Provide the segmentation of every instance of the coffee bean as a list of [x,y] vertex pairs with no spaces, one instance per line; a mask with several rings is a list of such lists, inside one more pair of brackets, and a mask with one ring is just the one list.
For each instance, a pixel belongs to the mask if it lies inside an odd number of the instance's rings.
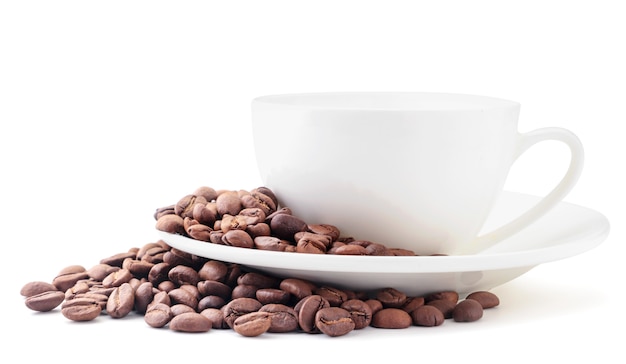
[[445,319],[453,318],[452,317],[452,313],[456,305],[456,302],[446,299],[436,299],[432,301],[431,301],[425,304],[428,305],[433,306],[440,310],[443,314]]
[[242,315],[236,318],[233,324],[233,329],[241,335],[249,337],[253,337],[258,336],[266,332],[270,329],[271,325],[271,314],[267,312],[256,311],[258,312],[253,312]]
[[424,305],[425,302],[424,297],[408,297],[405,302],[401,307],[406,312],[410,313],[416,309]]
[[41,293],[59,290],[52,284],[47,282],[39,281],[34,281],[26,284],[21,288],[20,293],[22,296],[27,297],[33,296]]
[[242,202],[239,196],[236,191],[224,191],[217,196],[216,201],[216,205],[219,216],[230,215],[237,215],[242,208]]
[[173,317],[169,323],[169,328],[175,331],[195,333],[200,332],[205,332],[209,331],[212,327],[212,323],[207,317],[195,312],[185,312],[187,313],[182,313]]
[[141,314],[145,314],[147,310],[148,306],[152,301],[154,297],[155,289],[151,282],[144,282],[138,286],[135,290],[134,309],[137,313]]
[[148,308],[144,316],[144,321],[150,326],[156,328],[161,328],[168,324],[172,318],[173,314],[169,305],[162,303],[156,303]]
[[255,294],[256,299],[264,305],[272,303],[277,304],[286,304],[290,301],[291,295],[287,292],[279,289],[273,288],[261,288],[256,291]]
[[401,309],[397,308],[384,308],[377,312],[373,315],[371,325],[377,328],[392,329],[398,329],[407,328],[412,325],[412,319],[410,315],[405,311]]
[[182,265],[177,266],[173,267],[169,270],[168,275],[169,280],[177,285],[181,286],[186,284],[193,285],[197,285],[199,281],[199,276],[197,271],[190,267]]
[[266,312],[270,314],[271,324],[267,332],[277,333],[281,333],[294,331],[298,329],[298,314],[292,307],[282,304],[269,303],[262,306],[259,310],[259,312]]
[[251,236],[246,232],[242,230],[230,230],[225,232],[221,239],[223,244],[230,246],[244,248],[254,248],[254,242]]
[[479,302],[483,309],[493,308],[499,305],[499,298],[494,294],[490,292],[486,291],[478,291],[469,294],[465,299],[473,299]]
[[345,335],[355,329],[355,324],[352,318],[351,313],[344,309],[339,307],[326,307],[328,308],[323,308],[317,311],[315,317],[315,326],[323,333],[329,336],[333,337]]
[[319,295],[328,301],[330,306],[338,307],[349,299],[347,293],[337,288],[328,286],[321,286],[314,291],[314,294]]
[[204,296],[217,296],[221,297],[225,300],[229,300],[231,298],[232,288],[224,283],[218,281],[210,280],[204,280],[197,283],[197,287],[200,294]]
[[383,305],[385,307],[390,308],[388,307],[398,308],[403,306],[407,300],[407,296],[402,292],[394,288],[386,288],[380,290],[376,292],[376,297]]
[[220,261],[214,260],[210,260],[203,264],[203,265],[198,271],[198,275],[201,280],[224,282],[224,280],[228,272],[228,268],[226,264]]
[[240,316],[249,313],[258,311],[263,305],[258,301],[256,299],[244,297],[245,298],[236,298],[232,300],[222,307],[222,311],[224,316],[224,320],[229,327],[232,328],[236,319]]
[[133,289],[129,283],[123,283],[112,292],[107,301],[106,310],[109,315],[114,318],[120,318],[124,317],[130,313],[134,307],[134,303],[135,293]]
[[329,303],[326,299],[319,295],[313,294],[302,299],[294,308],[298,314],[298,319],[299,325],[304,332],[311,333],[319,332],[315,324],[315,315],[320,309],[330,307]]
[[432,327],[442,325],[445,319],[444,315],[439,309],[434,306],[428,305],[424,305],[417,308],[410,313],[411,318],[414,325],[419,326]]
[[272,218],[270,223],[270,227],[274,235],[279,238],[290,241],[295,241],[295,233],[306,231],[308,229],[308,225],[302,220],[292,215],[284,214],[279,214]]
[[353,322],[354,322],[354,329],[358,330],[366,327],[370,325],[372,318],[372,311],[369,305],[365,302],[359,299],[351,299],[342,303],[340,307],[344,309],[349,312]]
[[459,294],[455,291],[440,291],[442,292],[437,292],[429,294],[424,297],[425,303],[428,303],[435,300],[447,300],[452,302],[457,303],[459,299]]
[[452,316],[455,322],[471,322],[476,321],[483,316],[483,309],[481,303],[473,299],[465,299],[457,304],[453,311]]
[[38,293],[30,296],[26,298],[25,303],[28,308],[35,311],[43,312],[47,312],[52,310],[61,304],[65,299],[65,295],[63,292],[55,290]]
[[65,301],[62,306],[61,313],[67,318],[73,321],[90,321],[98,317],[102,313],[102,308],[100,304],[96,301],[92,299],[81,299],[80,298],[67,301]]
[[230,327],[225,323],[223,313],[221,309],[215,308],[207,308],[200,312],[203,316],[207,317],[212,323],[212,328],[217,329],[229,329]]
[[313,294],[313,292],[316,288],[316,286],[310,282],[301,279],[291,278],[285,278],[280,282],[279,287],[280,289],[289,293],[294,296],[298,301],[304,298]]

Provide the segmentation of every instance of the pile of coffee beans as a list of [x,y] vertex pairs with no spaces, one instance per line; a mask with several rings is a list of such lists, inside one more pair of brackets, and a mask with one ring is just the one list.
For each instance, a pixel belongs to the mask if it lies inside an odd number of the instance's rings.
[[[145,323],[151,327],[183,332],[206,332],[212,329],[231,329],[243,336],[257,336],[267,332],[274,333],[297,332],[325,334],[335,338],[366,327],[399,329],[415,326],[432,327],[442,325],[447,318],[459,322],[471,322],[481,319],[484,310],[499,305],[499,297],[488,291],[473,292],[461,300],[457,292],[445,290],[413,298],[392,287],[366,292],[336,287],[298,278],[284,278],[249,269],[243,265],[201,257],[169,246],[166,242],[158,240],[103,259],[88,269],[81,265],[72,265],[63,269],[50,281],[36,281],[25,284],[20,291],[28,308],[40,312],[52,311],[59,307],[63,316],[72,321],[91,321],[103,315],[118,319],[134,314],[143,315]],[[382,244],[341,236],[338,228],[328,224],[309,224],[293,215],[288,207],[280,207],[273,192],[264,186],[248,191],[215,190],[209,187],[201,187],[172,205],[157,209],[155,215],[157,230],[184,235],[196,240],[229,246],[277,251],[319,254],[372,255],[400,256],[416,254],[412,251],[387,247]]]
[[182,197],[177,203],[157,209],[154,215],[157,230],[178,234],[202,241],[229,246],[277,251],[320,254],[396,256],[416,256],[415,252],[407,249],[388,247],[381,243],[355,239],[354,237],[342,237],[339,229],[331,224],[306,222],[295,215],[289,207],[281,207],[273,191],[265,187],[261,187],[250,190],[217,190],[204,186]]
[[88,269],[80,265],[72,265],[61,270],[51,282],[37,281],[25,284],[20,292],[28,308],[42,312],[51,311],[60,306],[62,315],[72,321],[91,321],[105,314],[117,320],[131,314],[143,315],[145,323],[151,327],[168,329],[181,332],[206,332],[212,329],[231,329],[244,336],[257,336],[266,332],[277,333],[293,332],[322,333],[335,338],[366,327],[398,329],[414,326],[440,326],[447,318],[459,322],[472,322],[480,319],[485,309],[499,305],[499,298],[490,292],[482,291],[472,293],[463,299],[454,291],[435,292],[419,297],[411,297],[393,288],[384,288],[369,293],[334,287],[296,278],[282,278],[251,270],[242,265],[204,258],[172,248],[160,240],[104,259]]

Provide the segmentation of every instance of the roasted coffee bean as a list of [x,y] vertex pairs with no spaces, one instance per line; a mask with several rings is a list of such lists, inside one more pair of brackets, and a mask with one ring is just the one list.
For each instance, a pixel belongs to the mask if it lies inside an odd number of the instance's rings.
[[402,292],[394,288],[386,288],[377,291],[376,295],[376,299],[382,303],[384,307],[388,308],[390,307],[395,308],[399,308],[403,306],[407,300],[407,296]]
[[185,235],[186,233],[183,222],[183,218],[181,216],[174,214],[168,214],[159,217],[155,224],[156,229],[167,233]]
[[156,209],[153,215],[154,219],[157,220],[161,217],[168,214],[175,214],[174,204],[171,205],[162,207]]
[[256,293],[259,288],[256,286],[244,284],[238,284],[238,285],[234,287],[232,291],[231,296],[232,299],[241,298],[255,298],[256,300]]
[[310,282],[301,279],[291,278],[287,278],[280,281],[279,288],[284,291],[289,293],[293,296],[298,300],[302,299],[313,294],[313,291],[318,288]]
[[76,284],[65,291],[65,299],[71,299],[78,294],[85,293],[89,291],[90,291],[91,286],[85,280],[81,280],[81,281],[76,282]]
[[[120,267],[102,263],[100,263],[93,266],[89,269],[86,272],[89,278],[94,279],[92,280],[102,281],[105,277],[111,273],[120,269]],[[126,259],[132,259],[130,256]]]
[[483,314],[483,308],[480,302],[473,299],[465,299],[458,303],[455,307],[453,311],[452,316],[453,320],[457,322],[472,322],[482,318]]
[[170,307],[171,310],[173,315],[176,316],[183,313],[192,312],[196,312],[194,309],[186,305],[182,304],[175,304]]
[[442,325],[445,319],[443,313],[439,309],[434,306],[428,305],[423,305],[410,312],[413,324],[417,326],[421,326],[430,327]]
[[383,305],[382,304],[379,300],[375,299],[369,299],[364,302],[371,308],[372,312],[372,314],[374,314],[379,311],[383,309]]
[[209,308],[220,308],[224,306],[227,302],[228,301],[219,296],[211,295],[207,296],[205,296],[200,299],[198,303],[197,311],[201,312],[201,311],[206,309]]
[[152,285],[156,287],[162,282],[169,279],[168,275],[169,271],[172,267],[169,263],[163,262],[159,262],[161,263],[154,264],[148,273],[147,279]]
[[75,284],[78,280],[89,278],[85,268],[79,265],[73,265],[67,267],[60,271],[58,275],[53,279],[52,284],[59,290],[64,292]]
[[175,331],[195,333],[200,332],[206,332],[210,330],[212,326],[212,323],[207,317],[195,312],[185,312],[187,313],[182,313],[173,317],[169,323],[169,328]]
[[358,330],[366,327],[371,324],[372,316],[372,311],[369,305],[363,301],[359,299],[351,299],[341,304],[341,308],[349,312],[353,322],[354,322],[354,329]]
[[258,336],[266,332],[270,329],[271,325],[271,313],[257,311],[242,315],[236,318],[233,324],[234,331],[244,336],[249,337],[253,337]]
[[140,314],[145,314],[147,310],[148,306],[152,301],[154,297],[155,289],[151,282],[143,282],[135,289],[134,308],[135,311]]
[[318,330],[327,335],[333,337],[345,335],[355,329],[355,324],[351,317],[351,313],[344,309],[339,307],[329,307],[327,308],[323,308],[317,311],[315,317],[315,325]]
[[296,246],[289,241],[273,236],[256,236],[253,241],[256,248],[262,250],[292,252],[296,252]]
[[330,306],[338,307],[349,299],[347,293],[337,288],[328,286],[321,286],[314,291],[314,294],[319,295],[327,300]]
[[393,329],[399,329],[406,328],[412,325],[412,319],[410,315],[405,311],[401,309],[397,308],[384,308],[377,312],[373,315],[371,325],[376,328]]
[[217,329],[229,329],[230,327],[225,323],[223,313],[221,309],[213,308],[206,308],[199,313],[208,318],[212,323],[212,328]]
[[[271,230],[269,225],[265,223],[256,223],[258,224],[248,225],[245,231],[253,238],[253,240],[258,237],[265,236],[270,236],[271,234]],[[257,245],[255,241],[255,246],[258,246]]]
[[429,303],[430,301],[439,300],[447,300],[452,302],[457,303],[459,299],[459,294],[455,291],[440,291],[442,292],[437,292],[429,294],[424,297],[425,303]]
[[259,288],[275,288],[279,286],[280,281],[276,278],[268,275],[255,272],[248,272],[240,275],[237,279],[237,284],[245,284],[255,286]]
[[25,284],[20,290],[20,294],[25,297],[33,296],[41,293],[58,290],[53,284],[47,282],[39,281],[34,281]]
[[224,263],[220,261],[214,260],[210,260],[203,264],[203,265],[198,271],[198,275],[201,280],[210,280],[215,281],[224,282],[226,276],[228,272],[228,266]]
[[234,215],[225,214],[222,218],[220,225],[220,230],[226,233],[230,230],[243,230],[245,231],[248,225],[246,220],[243,216],[239,215],[232,216]]
[[65,301],[62,305],[61,311],[64,316],[69,319],[73,321],[90,321],[98,317],[102,313],[102,308],[100,304],[96,301],[92,299],[86,299],[78,298],[69,301]]
[[319,295],[314,294],[304,298],[298,302],[295,309],[298,314],[298,319],[299,325],[304,332],[310,333],[314,333],[319,332],[315,324],[315,315],[320,309],[330,307],[329,303],[326,299]]
[[274,304],[286,304],[290,301],[291,295],[287,292],[280,289],[272,288],[259,288],[255,293],[256,299],[264,305],[273,303]]
[[264,223],[266,217],[266,213],[260,208],[246,208],[241,210],[237,216],[245,220],[246,226],[254,225]]
[[254,248],[254,242],[251,236],[246,232],[242,230],[230,230],[225,232],[221,239],[224,244],[230,246],[244,248]]
[[295,233],[295,240],[297,241],[296,248],[296,252],[300,253],[319,254],[325,254],[329,245],[330,247],[331,238],[327,236],[323,235],[319,235],[308,232]]
[[164,254],[163,259],[164,262],[169,264],[173,267],[178,265],[193,266],[193,258],[191,254],[178,249],[172,248]]
[[193,207],[191,217],[195,220],[200,224],[210,227],[213,226],[217,218],[217,207],[215,203],[207,203],[205,204],[195,204]]
[[139,278],[147,278],[150,271],[154,264],[143,260],[139,260],[130,258],[127,258],[122,264],[122,268],[128,270],[134,277]]
[[251,298],[244,297],[242,298],[236,298],[232,300],[222,307],[222,311],[224,316],[224,320],[229,327],[232,328],[236,319],[240,316],[249,313],[258,311],[262,306],[260,302],[255,299]]
[[49,291],[43,292],[28,296],[25,301],[26,306],[30,309],[36,311],[43,312],[47,312],[52,310],[61,304],[65,299],[65,295],[63,292],[56,290]]
[[172,320],[173,314],[169,305],[162,303],[157,303],[149,307],[144,316],[144,321],[150,326],[156,328],[161,328],[168,324]]
[[210,241],[211,234],[213,229],[209,226],[203,224],[197,223],[189,226],[185,228],[186,233],[192,238],[196,240],[208,242]]
[[114,255],[107,258],[101,259],[100,262],[102,264],[106,264],[112,266],[121,268],[122,264],[125,259],[130,258],[135,259],[137,255],[137,252],[131,251],[128,252],[120,253]]
[[423,297],[408,297],[405,302],[401,307],[406,312],[410,313],[416,309],[424,305],[425,301]]
[[102,282],[103,286],[108,287],[118,287],[124,283],[128,283],[133,277],[132,273],[127,269],[122,268],[122,269],[113,272],[104,278]]
[[308,224],[308,230],[315,234],[325,235],[330,237],[332,242],[336,241],[340,236],[340,230],[335,226],[327,224]]
[[306,231],[308,229],[308,225],[301,219],[292,215],[284,214],[277,214],[270,222],[270,227],[273,234],[277,237],[281,239],[291,241],[295,241],[295,233]]
[[198,282],[197,286],[199,293],[203,296],[217,296],[221,297],[226,300],[228,300],[231,298],[232,288],[229,286],[221,282],[212,280],[205,280]]
[[262,193],[256,191],[241,197],[241,201],[242,205],[246,208],[258,208],[262,210],[266,216],[276,211],[276,204],[272,198]]
[[472,299],[478,301],[481,305],[483,309],[493,308],[499,305],[499,298],[494,294],[490,292],[486,291],[478,291],[469,294],[465,299]]
[[236,191],[224,191],[219,194],[216,199],[216,203],[217,209],[219,216],[230,215],[237,215],[242,208],[242,203],[241,199]]
[[269,303],[262,306],[259,310],[259,312],[266,312],[270,314],[271,324],[267,332],[277,333],[281,333],[295,331],[299,328],[298,319],[298,314],[292,307],[282,304]]
[[177,285],[181,286],[186,284],[193,285],[197,285],[199,281],[199,276],[197,271],[190,267],[182,265],[177,266],[173,267],[169,270],[168,275],[169,280]]
[[109,315],[114,318],[120,318],[124,317],[130,313],[134,307],[134,303],[135,293],[133,289],[129,283],[123,283],[112,292],[107,301],[106,310]]
[[430,305],[435,307],[440,310],[443,314],[445,319],[453,318],[452,317],[452,313],[456,305],[456,303],[457,302],[446,299],[436,299],[426,303],[426,305]]
[[338,246],[334,246],[334,248],[331,253],[333,254],[340,255],[368,255],[365,247],[358,245],[345,244],[345,245]]
[[171,304],[184,304],[195,309],[197,308],[198,301],[197,296],[188,290],[183,288],[175,288],[167,293],[171,301]]
[[196,189],[192,194],[196,196],[203,197],[207,202],[214,201],[217,197],[217,192],[214,188],[206,186],[201,186]]

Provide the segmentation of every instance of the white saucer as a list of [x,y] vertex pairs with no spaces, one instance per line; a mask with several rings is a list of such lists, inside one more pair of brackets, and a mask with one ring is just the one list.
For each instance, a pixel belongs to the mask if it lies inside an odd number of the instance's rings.
[[[159,238],[175,248],[203,257],[245,265],[250,268],[282,277],[297,277],[328,285],[355,290],[373,290],[381,288],[392,287],[411,295],[418,295],[441,290],[454,290],[464,294],[479,290],[489,290],[518,277],[538,265],[580,254],[600,244],[608,235],[610,228],[609,223],[605,216],[593,210],[569,203],[561,203],[538,221],[517,234],[476,255],[395,257],[377,256],[344,256],[278,252],[232,247],[203,242],[178,235],[157,231]],[[539,197],[510,192],[504,192],[483,229],[487,231],[509,221],[538,201]]]

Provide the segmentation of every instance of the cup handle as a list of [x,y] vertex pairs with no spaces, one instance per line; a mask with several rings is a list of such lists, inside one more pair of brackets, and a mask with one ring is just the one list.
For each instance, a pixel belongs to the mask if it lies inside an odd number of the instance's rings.
[[571,155],[569,167],[565,175],[553,190],[531,208],[518,217],[506,224],[490,232],[484,234],[479,237],[469,245],[473,253],[479,252],[504,239],[520,231],[535,221],[559,203],[567,195],[577,182],[581,174],[584,162],[584,149],[578,137],[567,129],[552,127],[533,130],[520,136],[516,155],[513,157],[516,159],[532,146],[540,142],[550,140],[556,140],[564,143],[569,147]]

